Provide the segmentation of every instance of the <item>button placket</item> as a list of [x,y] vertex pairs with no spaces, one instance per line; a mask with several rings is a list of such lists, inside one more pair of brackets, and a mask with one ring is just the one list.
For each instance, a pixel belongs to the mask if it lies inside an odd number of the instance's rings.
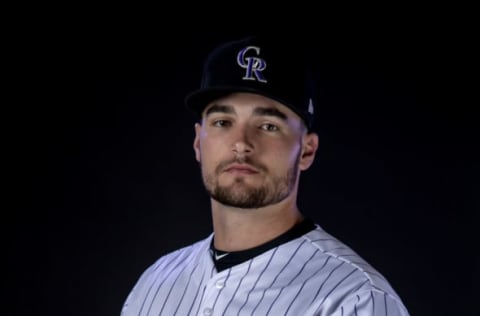
[[206,316],[213,315],[214,313],[214,308],[212,304],[217,301],[219,296],[226,285],[226,282],[230,275],[230,271],[223,271],[225,272],[214,275],[211,279],[206,282],[205,295],[202,301],[200,309],[201,313]]

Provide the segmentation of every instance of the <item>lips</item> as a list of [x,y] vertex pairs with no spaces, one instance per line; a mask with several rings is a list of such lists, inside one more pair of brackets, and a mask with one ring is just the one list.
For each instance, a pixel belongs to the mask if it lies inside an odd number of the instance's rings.
[[260,172],[255,168],[249,165],[245,164],[231,164],[224,170],[226,172],[235,173],[252,174]]

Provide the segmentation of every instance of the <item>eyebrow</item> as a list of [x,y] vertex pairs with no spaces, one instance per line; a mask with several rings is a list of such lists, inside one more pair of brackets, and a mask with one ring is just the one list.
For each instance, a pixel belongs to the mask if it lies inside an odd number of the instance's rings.
[[256,115],[263,116],[271,116],[279,118],[285,121],[288,119],[287,115],[281,111],[275,108],[273,108],[267,107],[269,108],[262,107],[259,107],[255,108],[253,113]]
[[[269,107],[257,107],[253,110],[253,114],[257,116],[271,116],[279,118],[285,121],[288,119],[287,115],[283,112],[275,108]],[[205,113],[205,117],[213,113],[218,113],[235,114],[235,110],[232,106],[226,105],[215,104],[208,108]]]
[[224,113],[231,114],[235,113],[233,107],[225,105],[214,104],[210,108],[209,107],[205,113],[205,116],[207,116],[212,113]]

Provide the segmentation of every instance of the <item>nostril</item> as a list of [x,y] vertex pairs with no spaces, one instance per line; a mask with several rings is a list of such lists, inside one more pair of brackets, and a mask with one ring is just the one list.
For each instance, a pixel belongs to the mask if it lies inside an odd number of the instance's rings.
[[252,147],[251,145],[247,143],[242,141],[243,142],[236,142],[233,147],[233,151],[237,153],[249,153],[252,151]]

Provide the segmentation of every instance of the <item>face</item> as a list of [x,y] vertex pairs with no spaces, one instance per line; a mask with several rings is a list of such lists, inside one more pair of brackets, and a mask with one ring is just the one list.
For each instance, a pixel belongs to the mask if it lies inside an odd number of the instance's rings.
[[202,115],[202,123],[195,126],[196,136],[194,142],[194,148],[197,160],[200,164],[205,187],[213,199],[224,205],[242,208],[259,208],[277,203],[296,193],[300,171],[307,169],[313,161],[318,144],[317,134],[308,134],[301,118],[285,106],[271,99],[259,95],[247,93],[236,93],[214,101],[206,107]]

